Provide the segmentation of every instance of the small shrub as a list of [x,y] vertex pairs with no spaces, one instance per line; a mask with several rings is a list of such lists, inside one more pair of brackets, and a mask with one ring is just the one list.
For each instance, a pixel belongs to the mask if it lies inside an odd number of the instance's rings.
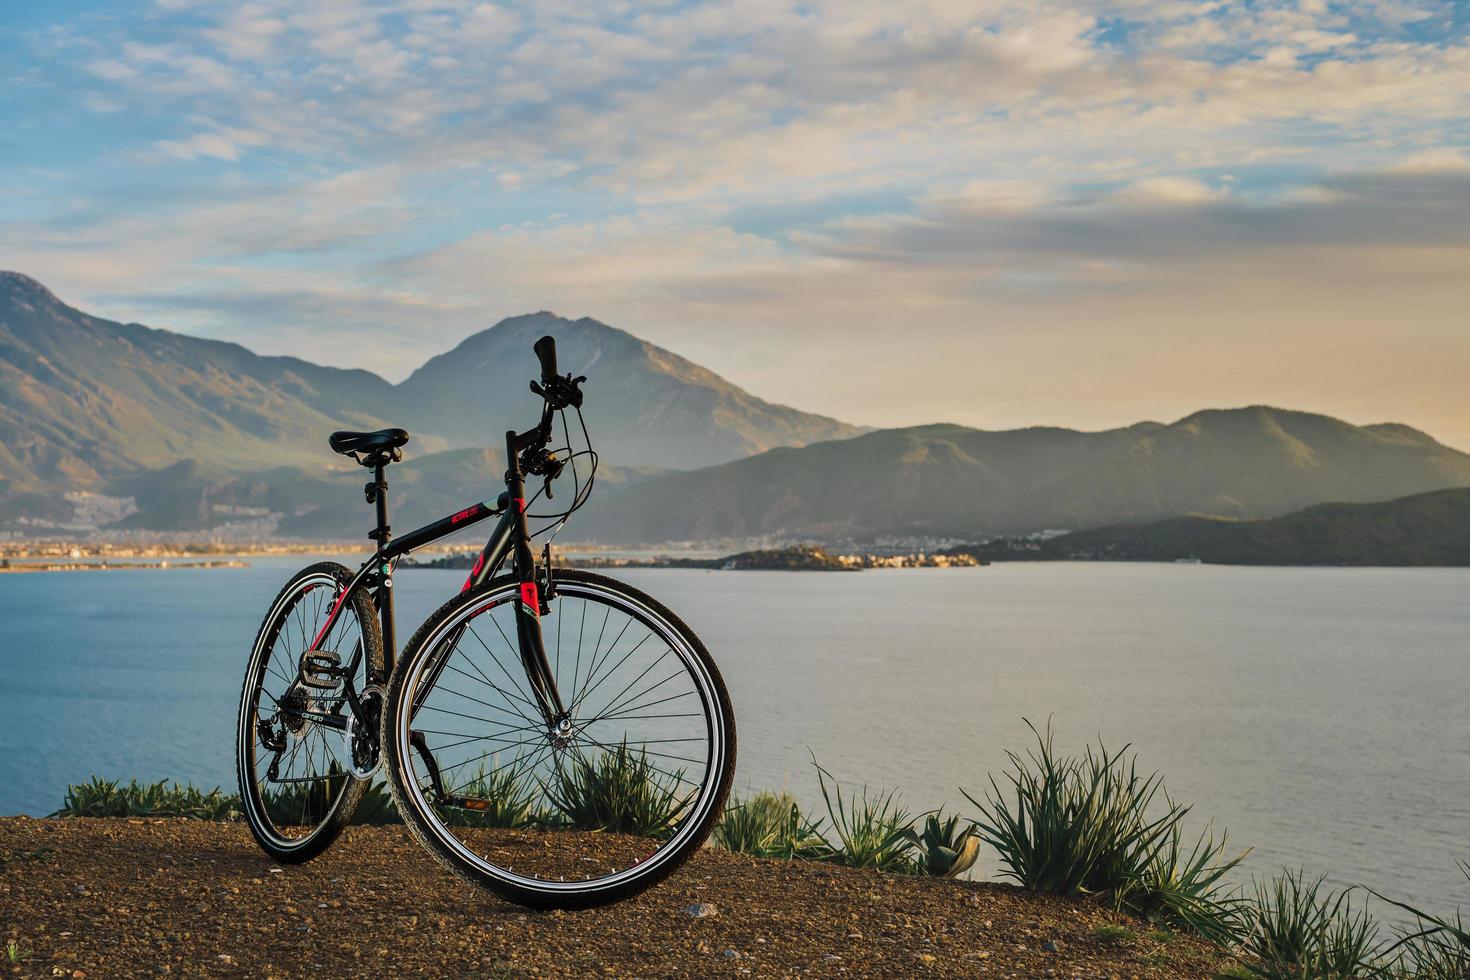
[[1183,851],[1181,822],[1191,809],[1169,800],[1159,774],[1141,775],[1127,745],[1115,753],[1102,746],[1088,749],[1082,757],[1057,757],[1050,728],[1043,734],[1027,721],[1038,743],[1025,757],[1008,752],[1012,770],[1005,775],[1010,786],[1004,792],[994,778],[984,802],[961,790],[982,813],[975,826],[1000,855],[1004,874],[1029,889],[1069,895],[1109,894],[1116,908],[1128,910],[1162,924],[1188,929],[1221,943],[1230,942],[1241,930],[1242,902],[1224,894],[1220,880],[1246,856],[1225,859],[1225,843],[1203,834],[1188,854]]
[[650,837],[665,837],[672,834],[688,802],[688,797],[677,792],[682,770],[663,781],[643,752],[633,753],[625,744],[600,753],[594,761],[581,754],[574,755],[567,764],[557,770],[545,792],[556,812],[555,816],[570,828],[619,833]]
[[905,833],[919,853],[916,859],[916,873],[940,877],[956,877],[969,869],[977,860],[981,841],[972,824],[960,831],[957,815],[942,819],[940,811],[927,815],[922,833],[911,828]]
[[1225,893],[1222,878],[1242,862],[1247,853],[1225,860],[1226,839],[1223,833],[1218,846],[1208,830],[1204,831],[1187,854],[1182,849],[1182,828],[1176,823],[1169,828],[1166,846],[1156,851],[1136,877],[1118,886],[1113,893],[1114,906],[1140,916],[1151,922],[1171,923],[1220,945],[1228,945],[1239,939],[1245,929],[1249,903],[1234,895]]
[[896,793],[879,791],[870,797],[868,786],[844,799],[840,783],[814,760],[820,786],[829,816],[831,833],[836,839],[822,860],[850,867],[911,873],[915,870],[914,845],[911,835],[912,822],[908,812],[899,805]]
[[1377,924],[1365,909],[1353,909],[1350,890],[1325,891],[1323,877],[1308,881],[1302,872],[1288,870],[1268,883],[1257,882],[1255,903],[1241,947],[1256,961],[1243,964],[1256,976],[1273,980],[1343,980],[1364,975],[1377,975],[1381,948],[1377,941]]
[[1416,980],[1465,980],[1470,977],[1470,949],[1463,939],[1439,930],[1410,937],[1401,950],[1400,976],[1412,977]]
[[991,791],[983,802],[961,790],[982,813],[977,825],[983,838],[998,851],[1005,874],[1030,890],[1076,895],[1106,891],[1128,880],[1128,872],[1140,872],[1144,862],[1138,858],[1166,828],[1139,823],[1143,810],[1157,789],[1156,777],[1139,782],[1136,775],[1123,767],[1123,754],[1112,755],[1104,747],[1097,756],[1089,749],[1085,759],[1057,757],[1049,727],[1044,735],[1028,722],[1038,743],[1024,758],[1011,751],[1007,753],[1013,771],[1006,773],[1010,791],[1004,792],[991,776]]
[[762,792],[745,800],[732,800],[726,807],[713,833],[714,844],[729,851],[767,858],[820,860],[831,851],[820,831],[820,821],[813,823],[801,811],[799,806],[790,795]]
[[[1470,930],[1458,909],[1452,919],[1433,915],[1402,902],[1389,899],[1374,892],[1377,897],[1415,916],[1416,927],[1401,931],[1399,939],[1388,952],[1397,952],[1400,975],[1412,977],[1416,980],[1464,980],[1470,976]],[[1460,870],[1470,880],[1470,863],[1461,862]]]
[[117,781],[102,780],[94,775],[88,782],[68,786],[62,807],[51,815],[57,817],[163,817],[209,820],[234,820],[240,818],[240,800],[236,794],[225,795],[218,787],[206,793],[191,785],[167,784],[166,779],[152,784],[141,784],[134,780],[123,786]]

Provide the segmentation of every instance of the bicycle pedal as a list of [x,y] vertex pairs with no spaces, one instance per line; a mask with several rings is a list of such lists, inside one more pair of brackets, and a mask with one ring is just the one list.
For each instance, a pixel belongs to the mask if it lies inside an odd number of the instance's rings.
[[343,673],[340,659],[336,653],[331,651],[309,651],[301,658],[300,669],[301,685],[317,690],[334,690],[342,686]]

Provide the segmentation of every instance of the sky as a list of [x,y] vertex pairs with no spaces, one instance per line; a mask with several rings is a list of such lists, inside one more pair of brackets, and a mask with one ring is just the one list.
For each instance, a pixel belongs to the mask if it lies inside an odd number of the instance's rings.
[[681,353],[768,399],[878,427],[948,421],[993,428],[1051,423],[1093,429],[1253,402],[1325,412],[1359,423],[1405,421],[1470,451],[1470,1],[1438,0],[1192,2],[1169,0],[648,3],[549,0],[449,5],[418,0],[155,0],[130,3],[0,0],[0,267],[30,274],[85,311],[402,378],[424,360],[505,316],[542,309],[600,319]]

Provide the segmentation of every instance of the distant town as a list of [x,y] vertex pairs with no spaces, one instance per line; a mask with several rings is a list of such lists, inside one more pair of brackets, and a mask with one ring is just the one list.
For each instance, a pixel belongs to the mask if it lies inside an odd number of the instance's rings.
[[[896,553],[830,553],[824,548],[812,545],[753,550],[712,558],[679,557],[667,555],[638,556],[561,554],[557,563],[566,567],[589,568],[674,568],[715,570],[812,571],[853,572],[867,569],[910,568],[961,568],[978,567],[989,563],[967,553],[950,554],[926,552]],[[477,558],[477,553],[469,552],[451,555],[425,562],[411,563],[408,567],[461,569],[471,567]]]

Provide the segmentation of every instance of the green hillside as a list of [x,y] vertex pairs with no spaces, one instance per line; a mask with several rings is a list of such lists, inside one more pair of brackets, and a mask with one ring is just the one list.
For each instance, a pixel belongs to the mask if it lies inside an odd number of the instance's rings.
[[1245,520],[1273,517],[1325,501],[1372,502],[1470,483],[1470,456],[1439,444],[1429,436],[1401,425],[1357,426],[1319,415],[1259,406],[1241,409],[1202,411],[1169,425],[1149,423],[1094,434],[1050,427],[990,433],[949,424],[880,431],[843,441],[772,451],[721,466],[665,476],[624,495],[606,497],[577,531],[607,541],[671,541],[767,534],[829,539],[900,535],[938,535],[970,538],[1148,522],[1190,512]]
[[1220,564],[1292,565],[1470,566],[1470,487],[1424,493],[1376,504],[1321,504],[1279,518],[1257,521],[1237,521],[1197,516],[1179,517],[1143,525],[1106,527],[1069,534],[1043,541],[1003,540],[969,550],[995,560],[1073,560],[1172,561],[1191,559]]
[[[133,474],[113,481],[108,488],[114,495],[132,497],[138,502],[138,511],[120,522],[119,527],[184,532],[205,531],[231,522],[267,520],[272,535],[310,539],[353,539],[363,537],[371,526],[372,512],[361,491],[369,473],[358,467],[335,472],[276,466],[245,476],[193,460],[185,460],[162,469]],[[503,455],[493,450],[449,450],[408,459],[388,469],[392,525],[400,533],[442,517],[477,501],[493,501],[502,490]],[[658,470],[602,465],[597,473],[597,488],[609,493],[664,473]],[[564,489],[570,501],[570,478]],[[564,498],[559,492],[553,506]]]

